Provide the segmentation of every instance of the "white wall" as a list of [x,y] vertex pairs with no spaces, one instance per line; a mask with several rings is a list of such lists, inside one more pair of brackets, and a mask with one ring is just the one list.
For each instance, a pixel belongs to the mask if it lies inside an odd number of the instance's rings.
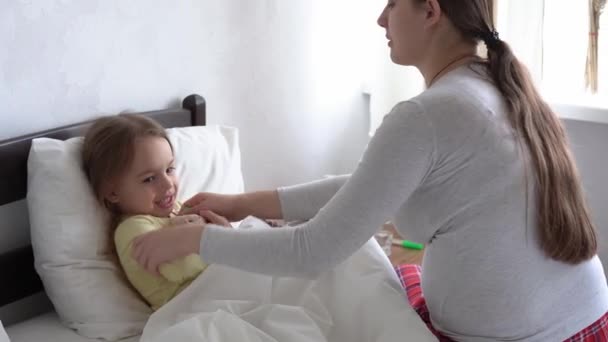
[[[0,2],[0,140],[28,133],[127,110],[136,111],[154,110],[179,105],[180,99],[191,93],[200,93],[208,101],[208,122],[240,127],[245,184],[248,189],[260,189],[315,179],[327,173],[349,172],[356,163],[368,139],[367,99],[361,93],[361,49],[365,47],[358,42],[361,12],[356,2],[348,0],[260,0],[256,1],[146,0],[42,0],[38,1],[13,0]],[[0,252],[29,242],[25,204],[21,202],[0,208]]]
[[361,12],[348,0],[330,1],[207,1],[187,0],[174,2],[158,0],[111,1],[107,0],[46,0],[42,1],[4,1],[0,6],[0,139],[85,120],[102,114],[159,109],[176,105],[183,96],[196,92],[208,99],[208,121],[240,127],[245,182],[248,189],[258,189],[314,179],[328,173],[348,172],[355,164],[367,141],[368,120],[366,99],[361,93],[361,83],[358,36]]
[[314,178],[326,172],[347,171],[356,161],[357,156],[343,151],[360,152],[367,122],[364,98],[360,93],[361,77],[357,72],[359,68],[357,36],[359,12],[350,1],[234,1],[162,1],[45,0],[41,1],[4,1],[0,9],[0,139],[83,120],[105,113],[116,113],[127,109],[139,111],[163,108],[172,105],[191,92],[201,93],[209,102],[209,123],[222,123],[241,127],[246,184],[252,189]]

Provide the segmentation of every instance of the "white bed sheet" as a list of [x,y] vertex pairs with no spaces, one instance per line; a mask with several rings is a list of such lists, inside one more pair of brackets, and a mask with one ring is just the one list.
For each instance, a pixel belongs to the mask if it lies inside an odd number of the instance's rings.
[[[66,327],[60,322],[59,318],[55,312],[50,312],[5,328],[11,342],[82,342],[103,341],[101,340],[86,338],[77,334],[73,330]],[[133,337],[121,340],[120,342],[137,342],[141,338],[138,336]]]
[[[418,342],[432,342],[437,340],[414,310],[407,303],[407,298],[390,262],[377,242],[372,238],[357,252],[344,262],[313,280],[284,277],[272,277],[251,273],[220,265],[211,265],[186,289],[152,315],[145,326],[141,341],[150,342],[183,341],[218,342],[230,341],[267,342],[299,342],[320,341],[336,342],[359,341],[392,342],[401,339]],[[247,218],[237,229],[272,229],[266,223],[254,218]]]
[[[211,342],[238,341],[291,341],[327,341],[331,342],[356,341],[392,342],[402,338],[418,342],[437,341],[416,313],[407,303],[407,298],[388,259],[376,241],[372,238],[356,253],[343,263],[314,280],[282,277],[271,277],[242,271],[219,265],[211,265],[185,290],[153,314],[146,325],[143,335],[125,339],[120,342],[133,342],[137,341],[156,342],[207,341]],[[7,332],[12,342],[84,342],[99,341],[80,336],[70,329],[62,325],[56,313],[51,312],[7,328]],[[244,221],[237,229],[271,229],[265,222],[252,218]]]

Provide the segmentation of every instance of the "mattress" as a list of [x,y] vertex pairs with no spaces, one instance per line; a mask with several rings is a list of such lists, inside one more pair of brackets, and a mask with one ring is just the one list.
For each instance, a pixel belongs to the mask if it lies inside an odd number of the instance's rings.
[[[62,325],[56,313],[50,312],[5,328],[11,342],[81,342],[102,341],[93,339],[86,338],[79,335],[72,330]],[[135,342],[139,341],[139,336],[137,336],[121,340],[121,342]]]

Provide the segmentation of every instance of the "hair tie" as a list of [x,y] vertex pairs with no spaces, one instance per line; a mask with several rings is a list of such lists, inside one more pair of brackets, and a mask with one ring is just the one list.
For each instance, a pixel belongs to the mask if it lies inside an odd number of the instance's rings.
[[489,49],[492,49],[496,47],[500,41],[499,34],[496,30],[492,30],[481,34],[480,37],[484,42]]

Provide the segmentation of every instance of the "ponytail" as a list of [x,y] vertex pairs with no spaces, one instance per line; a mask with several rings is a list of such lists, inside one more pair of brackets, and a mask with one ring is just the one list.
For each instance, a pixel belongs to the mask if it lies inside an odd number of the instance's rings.
[[488,57],[487,68],[495,84],[505,99],[508,110],[508,118],[517,135],[530,154],[535,177],[537,205],[536,219],[540,244],[546,255],[555,260],[571,264],[576,264],[592,258],[597,253],[597,238],[584,197],[577,170],[568,146],[565,131],[559,119],[547,104],[542,99],[533,84],[527,69],[519,62],[506,42],[497,39],[493,44],[488,44]]
[[[584,197],[577,170],[568,146],[566,135],[559,119],[551,109],[541,98],[532,81],[527,69],[515,56],[507,43],[499,39],[498,34],[495,30],[493,17],[495,0],[438,0],[442,11],[465,37],[473,42],[485,41],[488,51],[488,59],[484,63],[493,82],[505,99],[508,111],[508,119],[516,134],[522,151],[529,152],[535,184],[537,206],[536,221],[540,246],[547,256],[555,260],[571,264],[577,264],[593,257],[597,251],[597,238]],[[526,202],[529,195],[526,190]]]

